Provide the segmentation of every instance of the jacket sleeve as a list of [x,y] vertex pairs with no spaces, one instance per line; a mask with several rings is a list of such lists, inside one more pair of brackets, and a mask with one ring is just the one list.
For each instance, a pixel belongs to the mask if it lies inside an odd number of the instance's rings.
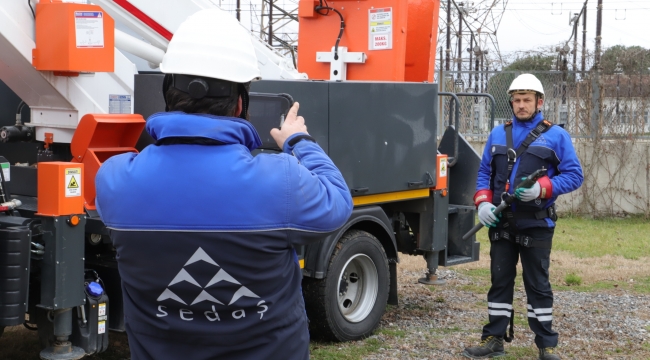
[[[292,228],[308,232],[321,234],[317,239],[322,239],[322,233],[333,231],[345,224],[351,214],[353,206],[351,195],[341,173],[319,145],[309,140],[300,140],[292,147],[285,146],[285,151],[293,153],[295,157],[290,158],[288,172],[290,188],[288,189],[289,207],[288,212],[289,222]],[[293,238],[291,243],[304,243],[311,242],[313,236],[303,236]]]
[[559,129],[558,143],[555,149],[559,162],[557,169],[559,173],[551,178],[553,196],[556,197],[560,195],[568,193],[577,189],[582,185],[584,178],[582,168],[579,160],[577,156],[569,134],[563,129]]
[[490,149],[492,145],[492,132],[488,137],[487,141],[485,145],[481,161],[478,172],[476,190],[478,192],[482,190],[490,190],[491,169],[491,165],[492,157]]
[[[119,212],[115,206],[110,207],[111,203],[115,203],[112,198],[114,181],[119,171],[115,171],[126,166],[138,155],[135,153],[130,153],[119,154],[111,157],[104,162],[99,169],[95,177],[95,182],[96,194],[95,203],[98,214],[106,226],[112,226],[116,218],[119,218]],[[107,206],[101,206],[106,202]]]

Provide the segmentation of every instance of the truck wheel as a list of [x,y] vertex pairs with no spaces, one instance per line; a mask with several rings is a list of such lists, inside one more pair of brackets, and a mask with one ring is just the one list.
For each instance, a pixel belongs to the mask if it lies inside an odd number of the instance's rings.
[[376,329],[385,310],[389,291],[389,272],[387,256],[382,246],[376,237],[367,232],[358,230],[349,230],[339,241],[329,263],[327,277],[321,280],[306,278],[303,282],[303,288],[312,337],[340,341],[351,341],[368,337]]

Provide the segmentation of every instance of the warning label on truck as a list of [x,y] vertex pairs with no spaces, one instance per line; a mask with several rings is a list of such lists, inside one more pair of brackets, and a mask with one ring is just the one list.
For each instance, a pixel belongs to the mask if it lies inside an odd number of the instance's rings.
[[97,12],[75,11],[75,20],[76,46],[79,48],[104,48],[103,18],[103,12]]
[[123,95],[109,94],[109,114],[131,114],[131,106],[132,104],[131,95]]
[[65,169],[65,197],[72,197],[81,196],[81,168],[73,168],[71,169]]
[[446,177],[447,175],[447,159],[445,158],[441,158],[439,164],[439,176],[442,177]]
[[379,50],[392,49],[392,8],[369,9],[369,50]]

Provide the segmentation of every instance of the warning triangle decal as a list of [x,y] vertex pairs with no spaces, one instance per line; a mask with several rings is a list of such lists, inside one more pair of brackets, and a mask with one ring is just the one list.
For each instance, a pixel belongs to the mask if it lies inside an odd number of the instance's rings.
[[70,181],[67,187],[70,188],[79,188],[79,185],[74,176],[72,176]]

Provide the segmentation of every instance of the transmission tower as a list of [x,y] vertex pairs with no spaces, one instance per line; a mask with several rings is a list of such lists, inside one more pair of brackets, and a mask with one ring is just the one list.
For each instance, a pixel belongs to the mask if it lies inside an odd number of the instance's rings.
[[[501,69],[504,61],[501,55],[497,38],[497,31],[505,10],[508,0],[477,0],[471,1],[441,0],[438,40],[438,45],[442,50],[441,58],[438,62],[444,71],[457,71],[456,84],[463,87],[463,91],[483,91],[484,84],[487,79],[482,78],[484,71]],[[460,72],[473,71],[472,76]]]
[[282,54],[295,60],[296,49],[298,37],[298,0],[263,0],[259,1],[247,0],[210,0],[211,2],[236,16],[251,32]]

